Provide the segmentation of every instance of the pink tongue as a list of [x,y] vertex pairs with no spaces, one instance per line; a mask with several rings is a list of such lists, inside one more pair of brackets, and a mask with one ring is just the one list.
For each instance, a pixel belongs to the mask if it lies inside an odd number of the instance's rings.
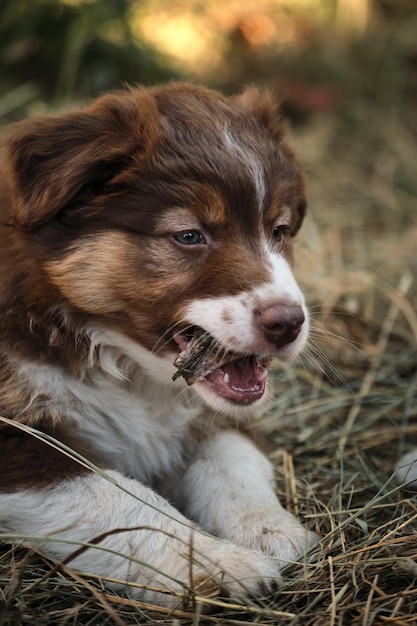
[[222,397],[233,401],[239,404],[250,404],[261,398],[265,390],[266,378],[264,369],[255,357],[246,357],[225,365],[219,368],[207,376],[206,380],[218,395]]

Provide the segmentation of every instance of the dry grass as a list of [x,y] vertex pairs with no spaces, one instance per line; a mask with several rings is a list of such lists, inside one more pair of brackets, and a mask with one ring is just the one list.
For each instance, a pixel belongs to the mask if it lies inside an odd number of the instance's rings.
[[[308,175],[311,212],[299,243],[298,273],[310,303],[313,320],[312,345],[307,356],[291,367],[276,367],[276,398],[262,414],[258,427],[266,431],[272,445],[279,495],[289,508],[322,536],[321,544],[302,563],[286,568],[284,585],[274,596],[247,603],[195,598],[192,611],[170,611],[124,598],[107,591],[100,580],[78,575],[65,566],[54,568],[48,561],[30,551],[4,544],[0,559],[0,625],[29,624],[125,625],[140,624],[242,624],[323,625],[415,624],[417,620],[417,497],[396,487],[391,478],[396,459],[417,443],[417,288],[416,141],[397,118],[379,116],[350,133],[333,117],[319,118],[296,134],[296,143]],[[211,605],[211,615],[200,616],[203,605]]]

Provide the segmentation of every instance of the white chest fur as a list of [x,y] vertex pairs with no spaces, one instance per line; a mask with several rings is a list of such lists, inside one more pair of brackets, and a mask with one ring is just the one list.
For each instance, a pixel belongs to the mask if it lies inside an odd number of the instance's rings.
[[84,441],[94,446],[109,467],[148,483],[154,475],[160,475],[181,464],[188,425],[201,411],[201,402],[192,390],[171,382],[168,371],[170,364],[144,350],[116,333],[104,333],[94,330],[91,334],[93,340],[90,361],[81,378],[75,378],[59,367],[28,362],[19,365],[20,375],[25,378],[33,393],[28,409],[45,402],[48,413],[56,420],[62,423]]

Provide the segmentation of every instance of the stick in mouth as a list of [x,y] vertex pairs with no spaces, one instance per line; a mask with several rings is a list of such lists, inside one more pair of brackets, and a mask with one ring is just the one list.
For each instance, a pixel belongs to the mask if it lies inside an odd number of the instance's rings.
[[194,326],[185,334],[188,340],[186,347],[180,353],[175,360],[174,364],[179,370],[171,377],[174,381],[182,376],[189,386],[202,379],[222,365],[239,359],[239,355],[230,351],[226,351],[217,341],[214,337],[200,327]]
[[182,376],[188,385],[192,385],[197,382],[203,382],[210,387],[213,392],[235,404],[244,405],[251,404],[262,397],[264,393],[267,374],[268,357],[259,357],[255,355],[244,355],[228,350],[206,331],[198,326],[194,326],[174,338],[182,350],[173,363],[179,369],[172,377],[174,381]]

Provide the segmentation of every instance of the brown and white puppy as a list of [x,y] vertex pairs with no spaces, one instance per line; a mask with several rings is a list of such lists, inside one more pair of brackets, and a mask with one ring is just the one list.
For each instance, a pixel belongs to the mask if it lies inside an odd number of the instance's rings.
[[[0,414],[4,418],[0,432],[0,526],[3,532],[39,538],[38,547],[57,562],[70,557],[80,542],[97,542],[97,546],[78,552],[68,563],[77,569],[136,584],[128,592],[147,601],[176,602],[166,591],[182,592],[192,586],[198,594],[217,584],[231,594],[255,594],[278,579],[281,566],[298,558],[316,539],[282,508],[274,492],[272,466],[241,429],[265,394],[267,363],[271,356],[285,360],[298,354],[307,340],[308,322],[304,300],[291,271],[293,240],[304,218],[305,203],[302,179],[271,98],[252,89],[231,100],[209,90],[179,83],[159,88],[129,90],[106,95],[84,110],[53,117],[23,121],[12,127],[5,146],[0,185]],[[174,381],[174,361],[198,328],[213,336],[222,347],[216,366],[188,387],[182,377]],[[28,425],[74,449],[102,469],[97,473],[11,423]]]

